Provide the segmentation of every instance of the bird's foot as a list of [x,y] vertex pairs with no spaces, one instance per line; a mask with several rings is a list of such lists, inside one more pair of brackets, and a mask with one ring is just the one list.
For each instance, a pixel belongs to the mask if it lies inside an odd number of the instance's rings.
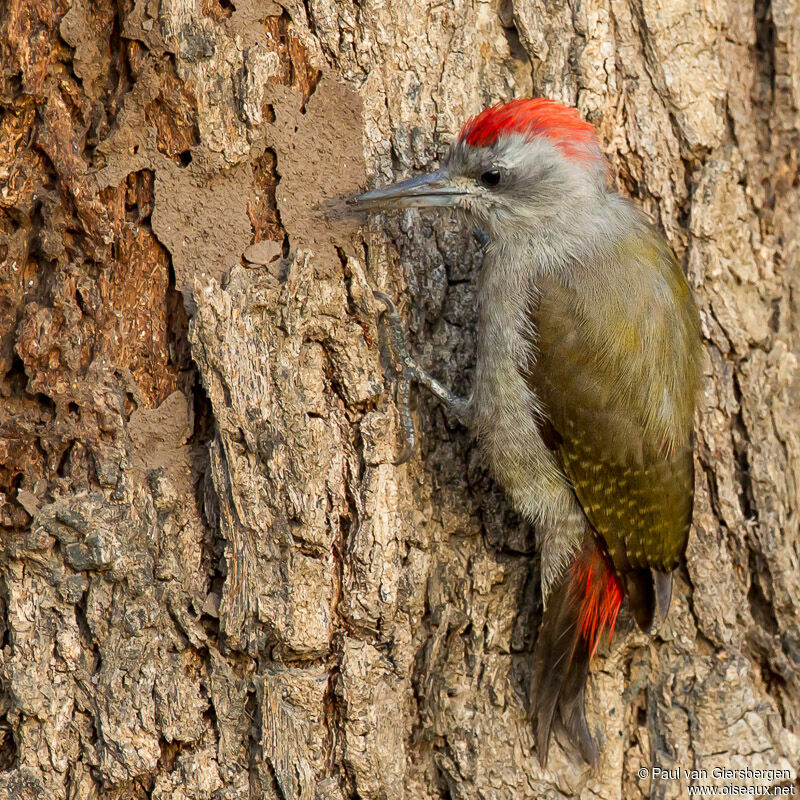
[[489,243],[490,239],[488,234],[478,225],[474,225],[472,231],[475,239],[481,249],[485,249]]
[[414,424],[410,409],[410,381],[415,380],[428,388],[462,424],[468,427],[471,419],[471,405],[469,400],[458,397],[418,365],[408,351],[405,327],[394,303],[388,295],[378,291],[373,291],[374,296],[384,304],[385,308],[383,314],[388,322],[387,327],[392,350],[399,365],[398,379],[397,403],[399,408],[404,441],[404,448],[399,464],[411,457],[416,437]]

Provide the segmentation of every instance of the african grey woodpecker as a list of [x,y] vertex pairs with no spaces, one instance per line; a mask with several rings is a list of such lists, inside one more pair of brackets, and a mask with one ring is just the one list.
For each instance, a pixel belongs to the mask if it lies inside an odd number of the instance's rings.
[[[541,549],[544,610],[534,657],[530,702],[538,757],[544,765],[556,716],[588,762],[598,755],[585,717],[584,694],[589,664],[603,635],[611,637],[624,596],[639,627],[646,631],[669,610],[673,571],[684,556],[693,509],[693,418],[700,381],[701,348],[698,313],[685,278],[666,241],[634,204],[609,187],[607,166],[593,128],[574,110],[542,97],[494,105],[468,121],[450,148],[441,170],[361,195],[355,202],[368,209],[446,207],[460,210],[489,234],[478,286],[478,345],[473,391],[469,400],[458,399],[402,352],[404,336],[393,336],[407,369],[451,408],[475,432],[483,458],[516,507],[537,529]],[[387,301],[397,330],[399,321],[391,301]]]

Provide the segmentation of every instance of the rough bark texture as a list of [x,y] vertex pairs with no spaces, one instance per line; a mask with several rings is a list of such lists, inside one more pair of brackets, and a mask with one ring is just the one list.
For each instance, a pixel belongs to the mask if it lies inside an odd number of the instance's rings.
[[[791,769],[790,786],[800,759],[800,437],[797,370],[800,257],[800,8],[795,0],[500,0],[365,0],[234,0],[4,0],[0,14],[1,103],[0,140],[0,490],[4,495],[0,560],[0,797],[32,798],[278,798],[282,800],[685,797],[688,780],[639,777],[640,767]],[[600,767],[589,770],[556,743],[546,772],[535,759],[525,700],[540,607],[534,538],[490,481],[473,443],[427,395],[414,399],[421,444],[410,463],[398,467],[398,413],[371,286],[398,297],[421,362],[464,394],[474,357],[474,282],[481,255],[458,221],[408,212],[359,225],[341,214],[341,199],[366,186],[433,167],[466,117],[490,103],[535,92],[575,105],[596,124],[619,186],[651,211],[685,265],[702,309],[707,382],[698,418],[696,523],[668,622],[653,639],[634,633],[629,619],[591,673],[590,724],[603,734]]]

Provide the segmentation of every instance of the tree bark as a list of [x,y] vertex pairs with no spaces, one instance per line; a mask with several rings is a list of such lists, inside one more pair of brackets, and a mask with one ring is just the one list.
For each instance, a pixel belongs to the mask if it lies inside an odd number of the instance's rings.
[[[684,0],[308,1],[233,0],[5,0],[0,19],[3,118],[0,122],[0,489],[3,493],[0,563],[0,795],[15,798],[140,798],[328,800],[686,797],[689,784],[767,785],[796,790],[800,748],[800,437],[797,366],[800,275],[800,11],[795,0],[704,2]],[[403,446],[396,383],[371,288],[398,298],[419,361],[455,390],[467,395],[475,352],[475,283],[481,252],[460,220],[408,212],[363,221],[346,216],[342,201],[365,187],[433,168],[467,117],[493,102],[535,93],[575,105],[596,125],[619,188],[650,211],[685,266],[702,311],[706,384],[697,420],[695,523],[667,622],[653,638],[637,633],[624,612],[614,642],[594,663],[589,685],[590,726],[601,736],[601,763],[591,770],[557,739],[546,771],[536,758],[525,704],[541,603],[534,532],[512,512],[468,436],[424,392],[412,395],[419,443],[409,463],[396,464]],[[724,778],[713,772],[724,768],[778,771],[770,777]]]

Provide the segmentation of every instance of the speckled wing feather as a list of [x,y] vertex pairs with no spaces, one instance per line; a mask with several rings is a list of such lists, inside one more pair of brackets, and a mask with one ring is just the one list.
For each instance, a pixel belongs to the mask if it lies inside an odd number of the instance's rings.
[[[604,541],[618,574],[624,581],[634,615],[642,627],[650,627],[659,588],[668,603],[669,585],[654,588],[649,569],[667,573],[674,569],[684,553],[692,515],[693,495],[692,423],[699,368],[699,335],[697,314],[685,280],[669,250],[653,232],[652,238],[619,246],[613,254],[614,263],[583,264],[580,268],[609,277],[607,311],[593,309],[590,299],[555,278],[543,279],[531,315],[536,338],[536,361],[529,374],[530,385],[542,401],[555,450],[590,523]],[[643,280],[645,270],[659,270],[658,281]],[[656,288],[643,298],[641,287],[651,284]]]

